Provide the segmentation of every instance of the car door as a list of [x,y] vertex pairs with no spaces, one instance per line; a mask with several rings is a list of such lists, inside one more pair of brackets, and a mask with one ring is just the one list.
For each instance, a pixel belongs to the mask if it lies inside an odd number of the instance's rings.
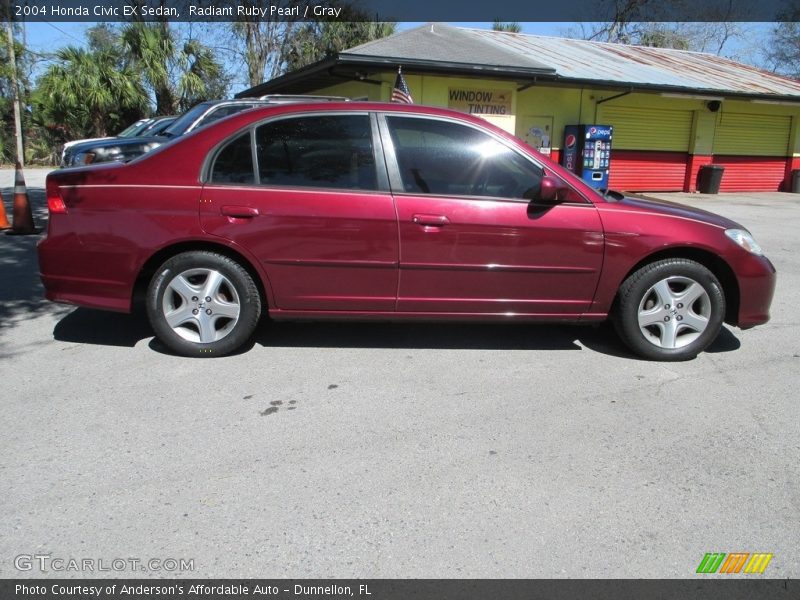
[[536,198],[545,170],[531,158],[498,137],[474,125],[445,118],[384,114],[380,121],[398,215],[400,239],[400,271],[397,310],[403,312],[502,314],[524,314],[546,318],[573,317],[587,310],[593,298],[602,265],[603,241],[601,222],[596,208],[573,190],[566,201],[556,204],[537,203]]
[[201,222],[206,232],[232,240],[257,257],[269,279],[277,309],[307,311],[390,311],[395,309],[399,250],[396,216],[383,161],[376,161],[376,120],[367,113],[329,113],[280,117],[250,128],[224,144],[212,158],[201,203]]

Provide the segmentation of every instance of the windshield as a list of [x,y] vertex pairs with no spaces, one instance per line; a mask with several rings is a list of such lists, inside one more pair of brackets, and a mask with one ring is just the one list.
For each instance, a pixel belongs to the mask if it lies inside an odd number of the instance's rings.
[[137,135],[141,131],[146,128],[149,123],[150,123],[151,119],[142,119],[137,121],[128,127],[118,134],[117,133],[117,137],[131,137]]
[[161,134],[168,137],[176,137],[181,135],[186,132],[197,119],[205,112],[206,112],[213,103],[211,102],[204,102],[195,106],[179,117],[168,127]]
[[151,125],[146,131],[142,132],[148,136],[154,136],[159,135],[177,119],[174,117],[163,119],[152,125]]

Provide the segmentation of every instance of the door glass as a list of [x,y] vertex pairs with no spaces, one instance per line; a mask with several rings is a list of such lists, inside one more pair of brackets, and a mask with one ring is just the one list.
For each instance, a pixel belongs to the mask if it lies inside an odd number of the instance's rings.
[[218,154],[215,160],[210,179],[212,183],[224,183],[253,184],[255,180],[252,157],[250,133],[246,132],[227,144]]
[[377,180],[370,122],[368,115],[326,115],[284,119],[264,124],[256,129],[257,157],[261,185],[312,187],[364,190],[375,190]]
[[493,197],[534,199],[539,189],[543,172],[541,168],[487,134],[471,127],[439,120],[389,116],[387,121],[394,146],[403,186],[405,192],[420,194],[486,196]]

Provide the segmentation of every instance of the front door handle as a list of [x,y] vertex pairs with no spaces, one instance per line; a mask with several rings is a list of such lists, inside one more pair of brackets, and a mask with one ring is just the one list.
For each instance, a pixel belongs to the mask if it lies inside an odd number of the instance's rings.
[[416,224],[434,227],[441,227],[449,223],[449,219],[445,216],[441,215],[423,214],[414,214],[412,217],[412,221]]
[[247,219],[255,217],[259,215],[258,209],[253,207],[232,205],[225,205],[220,208],[221,214],[230,217]]

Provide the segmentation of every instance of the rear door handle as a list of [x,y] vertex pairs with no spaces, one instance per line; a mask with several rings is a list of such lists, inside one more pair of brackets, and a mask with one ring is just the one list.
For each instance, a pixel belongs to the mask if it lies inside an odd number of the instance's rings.
[[423,214],[414,214],[412,217],[412,221],[416,224],[427,226],[441,227],[449,223],[449,219],[445,216],[441,215]]
[[232,205],[225,205],[220,208],[221,214],[230,217],[247,219],[255,217],[259,215],[258,209],[253,207]]

